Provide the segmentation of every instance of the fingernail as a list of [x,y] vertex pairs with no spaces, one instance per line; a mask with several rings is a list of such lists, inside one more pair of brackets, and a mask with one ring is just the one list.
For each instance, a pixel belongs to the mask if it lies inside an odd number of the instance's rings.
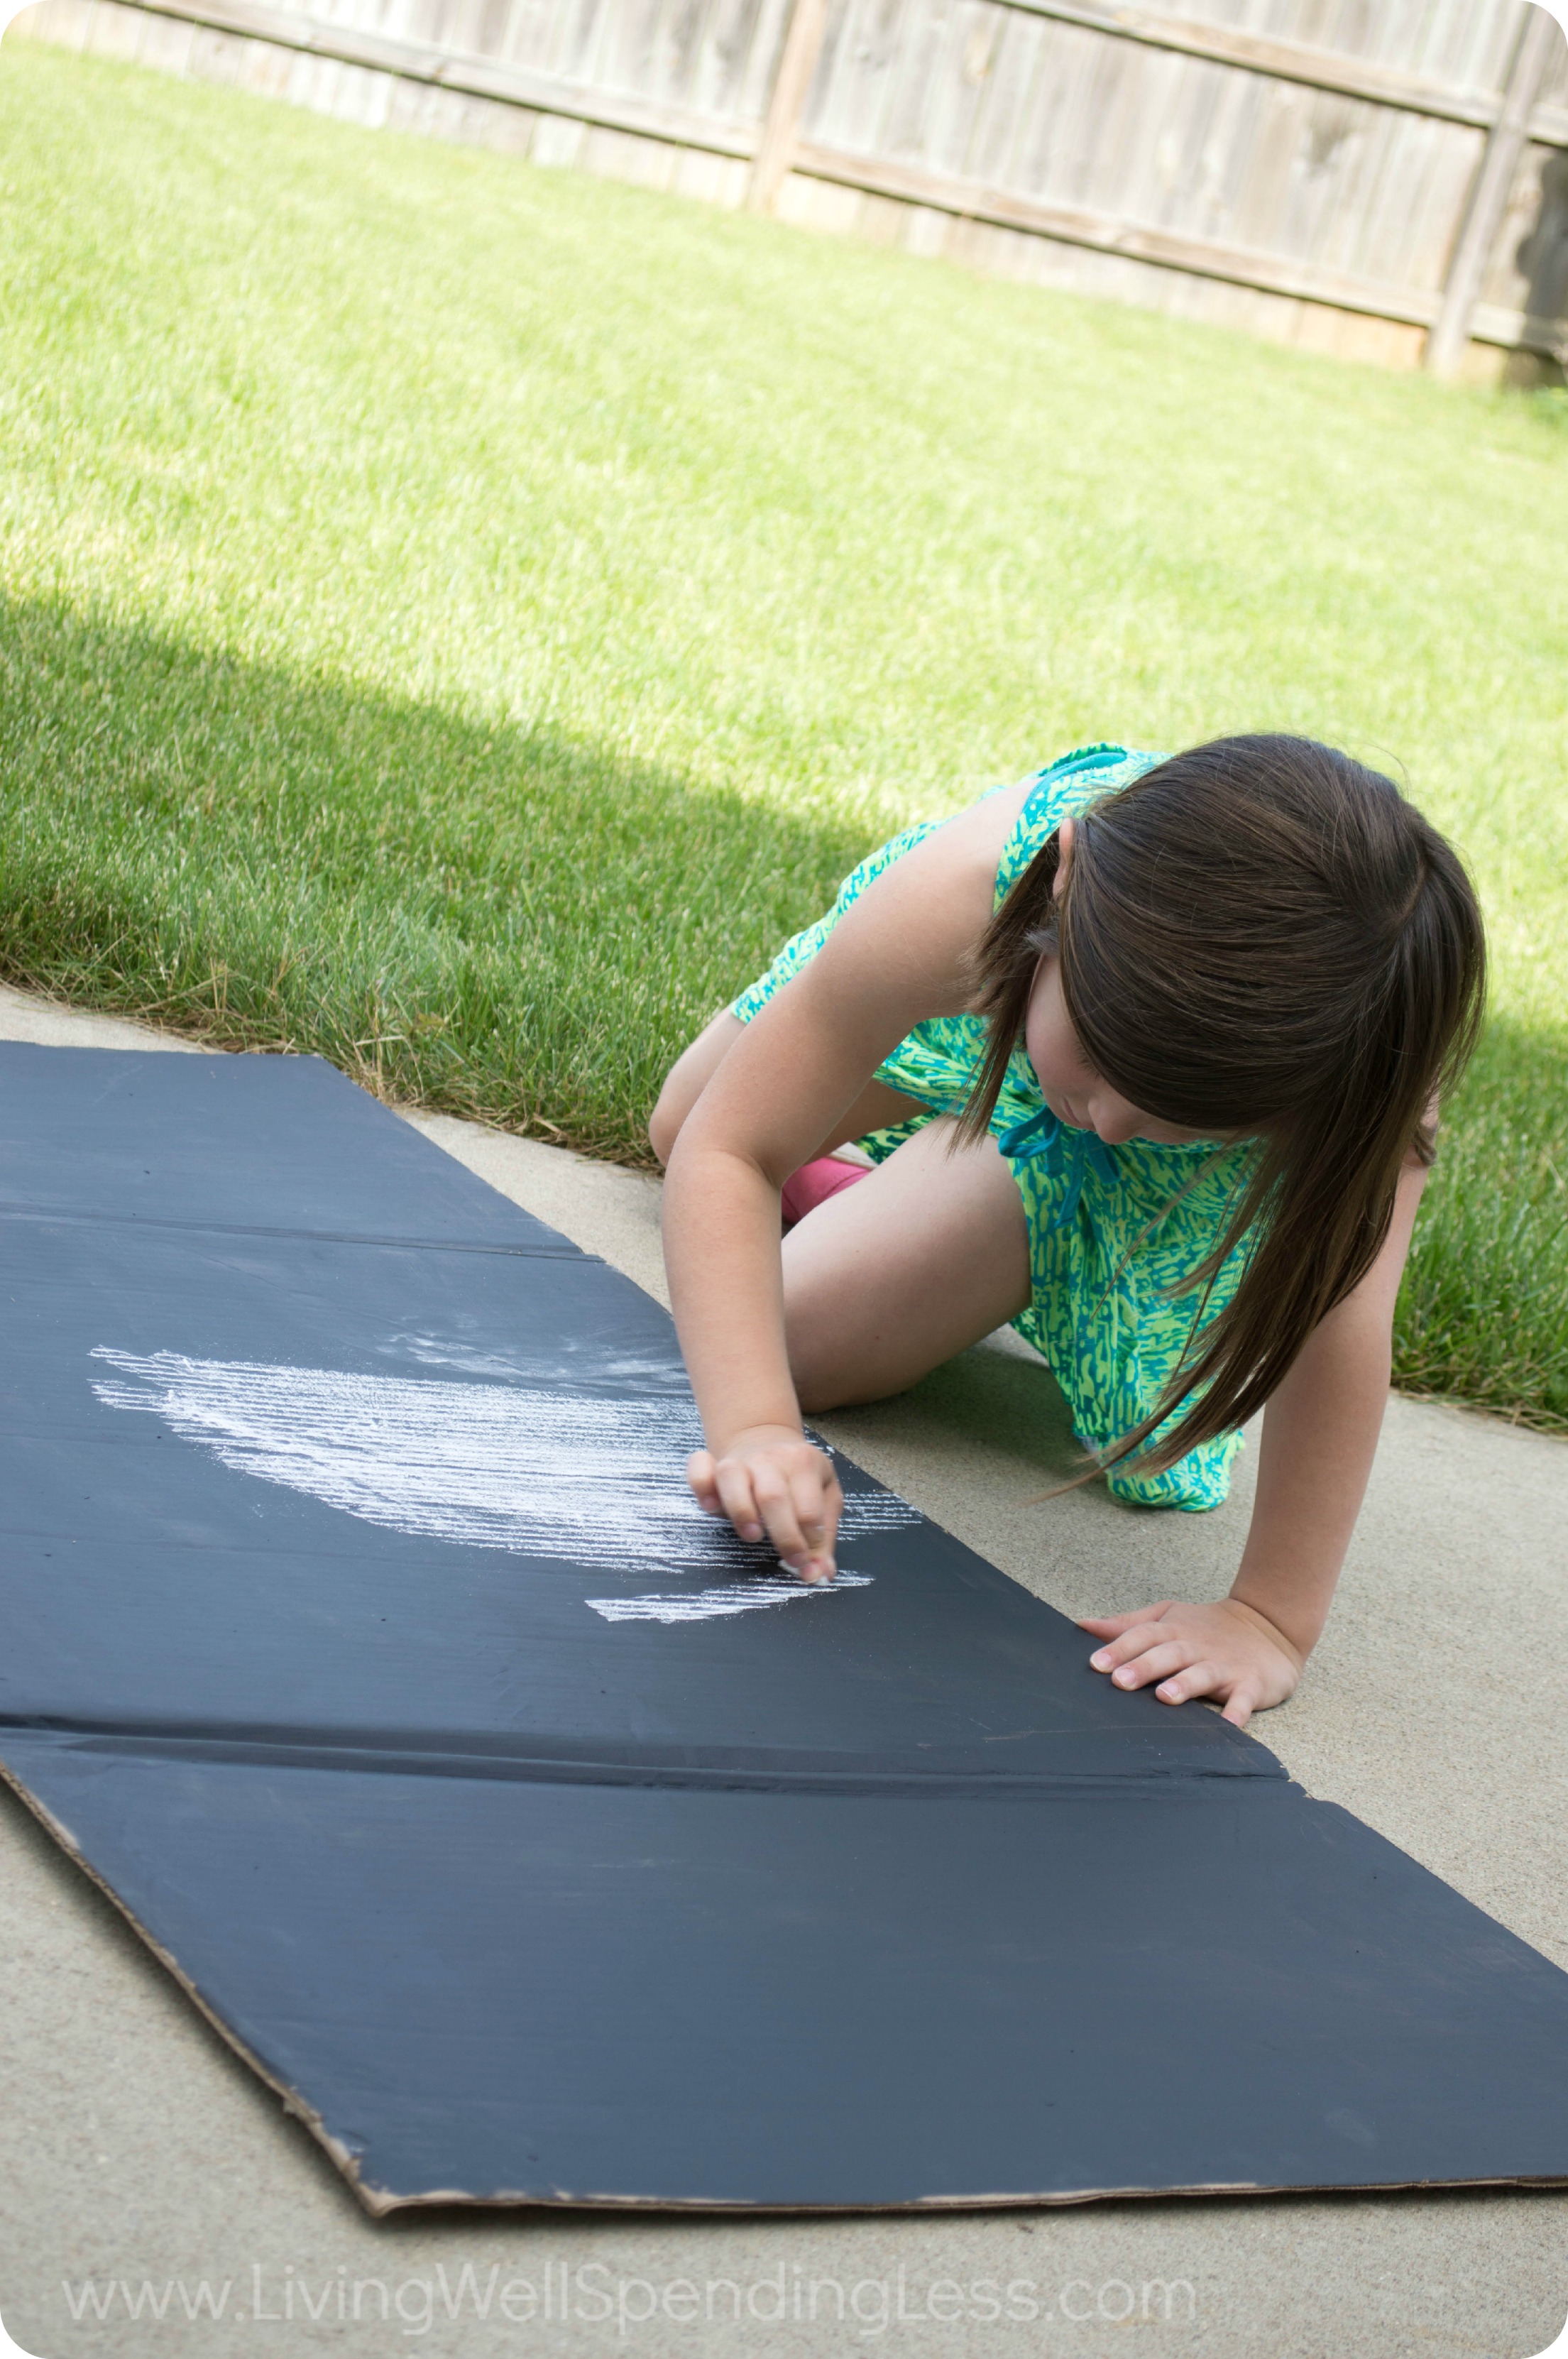
[[747,1523],[739,1527],[739,1536],[745,1542],[756,1542],[763,1538],[763,1527],[760,1524]]
[[1111,1660],[1108,1649],[1101,1648],[1090,1658],[1091,1667],[1102,1671],[1109,1669]]
[[1125,1687],[1132,1683],[1135,1674],[1131,1665],[1124,1665],[1113,1674],[1113,1681]]

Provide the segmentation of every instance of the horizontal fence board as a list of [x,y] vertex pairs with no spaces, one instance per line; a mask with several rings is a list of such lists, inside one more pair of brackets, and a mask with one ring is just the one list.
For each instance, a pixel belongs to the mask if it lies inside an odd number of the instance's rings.
[[[715,16],[684,0],[327,0],[317,20],[464,57],[487,57],[558,76],[582,91],[629,92],[731,122],[759,117],[766,103],[766,80],[782,31],[783,0],[735,0],[720,31]],[[1465,89],[1349,55],[1145,10],[1080,5],[1080,0],[991,0],[996,8],[1107,38],[1400,110],[1485,128],[1497,117],[1497,92]],[[866,0],[859,19],[845,27],[845,43],[874,73],[883,71],[907,22],[898,0]],[[1530,125],[1533,139],[1568,147],[1568,105],[1553,102],[1541,104]],[[845,144],[865,145],[857,125],[849,125]],[[1089,77],[1105,76],[1090,56]],[[304,13],[279,6],[280,16]]]
[[1336,49],[1258,36],[1244,29],[1138,9],[1094,6],[1090,0],[1003,0],[1007,6],[1127,40],[1247,69],[1252,72],[1485,127],[1496,117],[1497,90],[1456,87],[1432,77],[1404,71]]
[[482,59],[565,82],[584,120],[608,112],[581,106],[583,93],[635,97],[722,124],[745,123],[761,113],[786,0],[318,0],[311,16],[349,32],[387,38],[464,60]]
[[1438,310],[1435,293],[1367,281],[1343,273],[1287,262],[1269,253],[1246,251],[1083,209],[1044,204],[1027,197],[877,158],[849,157],[804,141],[797,151],[795,169],[805,175],[1007,228],[1021,229],[1133,258],[1269,291],[1420,325],[1429,325]]
[[[1062,279],[1062,255],[1077,253],[1071,283],[1335,349],[1386,350],[1402,363],[1438,314],[1448,263],[1522,20],[1519,6],[1465,0],[1190,0],[1181,17],[1097,0],[833,0],[795,152],[788,213],[958,258],[996,255],[1018,275]],[[734,203],[770,100],[791,0],[317,0],[308,12],[277,0],[51,0],[53,15],[103,28],[82,43],[285,96],[365,123],[422,126]],[[1559,39],[1529,122],[1530,135],[1488,263],[1471,333],[1475,339],[1561,355],[1568,335],[1568,45]]]
[[159,0],[155,14],[185,17],[221,33],[251,37],[343,63],[374,69],[598,125],[735,157],[749,158],[756,147],[756,126],[718,121],[705,114],[623,92],[610,92],[573,82],[499,60],[448,52],[430,45],[343,23],[332,24],[263,0]]
[[946,15],[942,0],[843,0],[803,129],[811,147],[966,180],[1045,205],[1128,218],[1179,236],[1277,254],[1282,263],[1334,270],[1378,284],[1441,286],[1452,234],[1480,152],[1481,132],[1182,57],[1120,49],[1073,27],[1014,18],[999,35],[979,97],[944,111],[924,71],[908,92],[900,81],[900,59],[927,51],[911,28]]

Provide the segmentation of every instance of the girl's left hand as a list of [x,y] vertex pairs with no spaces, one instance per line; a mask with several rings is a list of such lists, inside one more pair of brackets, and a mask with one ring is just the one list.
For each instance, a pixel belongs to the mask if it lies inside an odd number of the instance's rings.
[[1224,1705],[1223,1718],[1243,1727],[1253,1712],[1280,1703],[1292,1693],[1303,1667],[1303,1656],[1262,1613],[1233,1597],[1216,1603],[1196,1604],[1167,1600],[1131,1614],[1080,1620],[1079,1625],[1104,1643],[1090,1658],[1091,1669],[1109,1673],[1116,1686],[1132,1690],[1155,1682],[1158,1699],[1173,1704],[1205,1696]]

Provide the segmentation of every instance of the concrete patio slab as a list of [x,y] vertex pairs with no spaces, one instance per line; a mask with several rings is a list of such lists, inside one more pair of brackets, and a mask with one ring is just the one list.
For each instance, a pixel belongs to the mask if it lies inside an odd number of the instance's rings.
[[[878,2346],[941,2355],[1136,2353],[1210,2359],[1526,2359],[1554,2342],[1568,2310],[1568,2192],[1519,2190],[1119,2202],[1052,2212],[814,2219],[435,2212],[370,2222],[300,2127],[207,2027],[119,1917],[13,1799],[0,1796],[5,2104],[0,2117],[0,2316],[23,2349],[40,2354],[392,2354],[611,2353],[824,2359]],[[1568,1960],[1568,1445],[1447,1408],[1395,1397],[1334,1616],[1297,1699],[1254,1725],[1310,1791],[1345,1804],[1561,1963]],[[833,1440],[1024,1584],[1069,1614],[1224,1592],[1242,1540],[1251,1477],[1210,1517],[1140,1515],[1094,1489],[1029,1504],[1068,1465],[1068,1438],[1051,1379],[1010,1337],[970,1352],[901,1398],[823,1422]],[[656,1180],[448,1118],[414,1115],[418,1127],[498,1188],[662,1297]],[[0,990],[0,1038],[189,1052],[193,1043]],[[1159,2082],[1160,2025],[1127,2024]]]

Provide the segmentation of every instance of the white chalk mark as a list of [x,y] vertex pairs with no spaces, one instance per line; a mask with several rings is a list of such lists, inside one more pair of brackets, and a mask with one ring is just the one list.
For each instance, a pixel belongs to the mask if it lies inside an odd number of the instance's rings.
[[[572,1385],[572,1361],[588,1356],[566,1339],[547,1353],[532,1355],[484,1351],[415,1332],[392,1335],[382,1348],[389,1354],[432,1368],[456,1371],[463,1375],[495,1378],[508,1385]],[[690,1402],[684,1371],[677,1354],[606,1356],[600,1339],[594,1339],[593,1370],[583,1369],[584,1377],[597,1384],[620,1385],[639,1395],[674,1395]]]
[[802,1599],[825,1595],[839,1590],[871,1585],[872,1577],[840,1570],[832,1583],[808,1584],[792,1574],[786,1578],[764,1577],[685,1593],[650,1594],[622,1599],[591,1598],[583,1601],[608,1622],[653,1621],[666,1624],[728,1616]]
[[[198,1360],[168,1351],[142,1356],[101,1347],[92,1354],[119,1373],[93,1386],[99,1399],[118,1409],[152,1413],[231,1469],[306,1495],[366,1522],[416,1536],[626,1572],[728,1574],[725,1585],[686,1596],[588,1601],[608,1618],[683,1620],[724,1615],[823,1593],[779,1573],[770,1549],[742,1547],[727,1526],[702,1514],[683,1481],[683,1459],[702,1440],[690,1401],[648,1396],[619,1397],[525,1386],[389,1377],[276,1364]],[[844,1504],[844,1538],[914,1526],[918,1514],[890,1494],[851,1494]],[[736,1582],[735,1571],[750,1564],[760,1577]]]

